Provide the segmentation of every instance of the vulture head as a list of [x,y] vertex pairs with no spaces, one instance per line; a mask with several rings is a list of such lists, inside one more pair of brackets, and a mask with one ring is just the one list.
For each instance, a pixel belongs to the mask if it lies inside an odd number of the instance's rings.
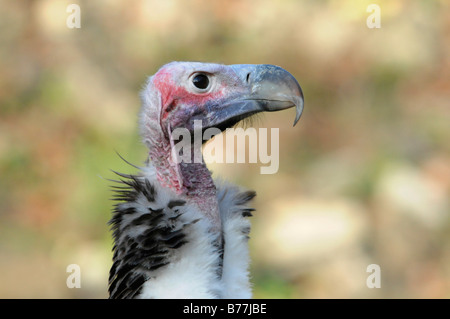
[[[177,141],[172,138],[174,131],[179,128],[183,128],[194,134],[194,123],[200,123],[203,131],[209,128],[216,128],[223,131],[250,116],[260,112],[269,112],[282,110],[293,107],[297,108],[294,126],[300,118],[303,108],[303,95],[300,86],[292,75],[280,67],[272,65],[227,65],[191,62],[172,62],[161,67],[157,73],[149,78],[141,94],[142,106],[140,117],[140,124],[143,140],[149,149],[149,158],[156,171],[157,178],[163,186],[170,188],[196,205],[212,222],[213,228],[221,228],[216,196],[216,189],[209,171],[203,162],[177,163],[174,159],[174,145]],[[194,146],[201,148],[201,143],[195,143],[192,138],[192,152],[195,152]]]

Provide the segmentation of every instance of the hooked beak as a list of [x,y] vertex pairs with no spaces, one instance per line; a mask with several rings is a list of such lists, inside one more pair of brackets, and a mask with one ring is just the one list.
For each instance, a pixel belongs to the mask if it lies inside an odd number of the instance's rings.
[[270,112],[284,110],[295,106],[296,110],[296,116],[294,122],[294,126],[300,119],[303,109],[304,100],[302,91],[300,86],[294,77],[288,72],[280,67],[266,64],[258,65],[242,64],[244,65],[230,65],[231,69],[235,72],[241,83],[241,87],[244,91],[234,96],[229,97],[220,105],[210,105],[208,112],[208,117],[204,119],[203,124],[209,127],[217,127],[222,131],[232,126],[241,120],[259,112]]

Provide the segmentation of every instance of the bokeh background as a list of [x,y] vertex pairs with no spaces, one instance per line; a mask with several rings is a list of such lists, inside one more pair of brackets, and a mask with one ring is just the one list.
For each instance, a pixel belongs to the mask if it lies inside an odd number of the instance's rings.
[[[253,0],[213,1],[138,0],[130,1],[0,0],[0,298],[106,298],[112,242],[107,223],[112,205],[108,179],[113,177],[112,169],[127,173],[136,173],[116,155],[116,151],[138,166],[145,161],[147,151],[141,143],[136,122],[140,104],[138,94],[147,76],[153,74],[161,65],[174,60],[194,60],[229,64],[264,63],[279,65],[288,70],[299,80],[305,95],[305,110],[299,124],[293,129],[294,110],[264,115],[256,123],[258,128],[280,128],[280,165],[278,173],[264,176],[259,173],[260,164],[211,164],[214,174],[257,191],[250,246],[252,258],[251,270],[255,298],[450,298],[450,292],[450,9],[448,1],[365,0],[283,1]],[[73,2],[81,7],[81,29],[68,29],[66,7]],[[366,7],[373,2],[381,8],[381,29],[368,29]],[[81,268],[81,288],[69,289],[66,284],[68,264],[78,264]],[[381,288],[368,289],[366,283],[370,263],[381,266]]]

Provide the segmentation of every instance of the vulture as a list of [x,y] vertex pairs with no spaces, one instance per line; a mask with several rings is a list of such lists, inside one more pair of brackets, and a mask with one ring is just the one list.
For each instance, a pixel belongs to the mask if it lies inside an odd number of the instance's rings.
[[[248,244],[250,225],[248,218],[254,210],[249,204],[256,193],[222,181],[213,181],[211,174],[203,160],[197,161],[177,160],[180,154],[175,146],[181,139],[173,133],[179,128],[194,134],[195,121],[201,124],[202,133],[209,128],[217,128],[220,132],[257,113],[296,108],[295,126],[303,111],[303,93],[296,79],[283,68],[269,64],[255,65],[250,64],[230,65],[194,62],[172,62],[161,67],[153,76],[149,77],[141,92],[141,110],[139,116],[139,124],[143,142],[149,148],[148,158],[135,175],[114,172],[120,177],[112,184],[115,202],[110,223],[114,244],[108,286],[109,298],[252,298],[252,291],[249,276],[249,257]],[[202,144],[190,138],[193,153],[201,150]]]

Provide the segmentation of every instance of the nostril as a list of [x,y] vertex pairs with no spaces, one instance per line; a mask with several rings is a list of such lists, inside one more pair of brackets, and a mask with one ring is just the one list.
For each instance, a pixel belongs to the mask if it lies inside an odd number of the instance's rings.
[[251,72],[247,73],[246,80],[247,84],[249,82],[250,78],[250,73]]

